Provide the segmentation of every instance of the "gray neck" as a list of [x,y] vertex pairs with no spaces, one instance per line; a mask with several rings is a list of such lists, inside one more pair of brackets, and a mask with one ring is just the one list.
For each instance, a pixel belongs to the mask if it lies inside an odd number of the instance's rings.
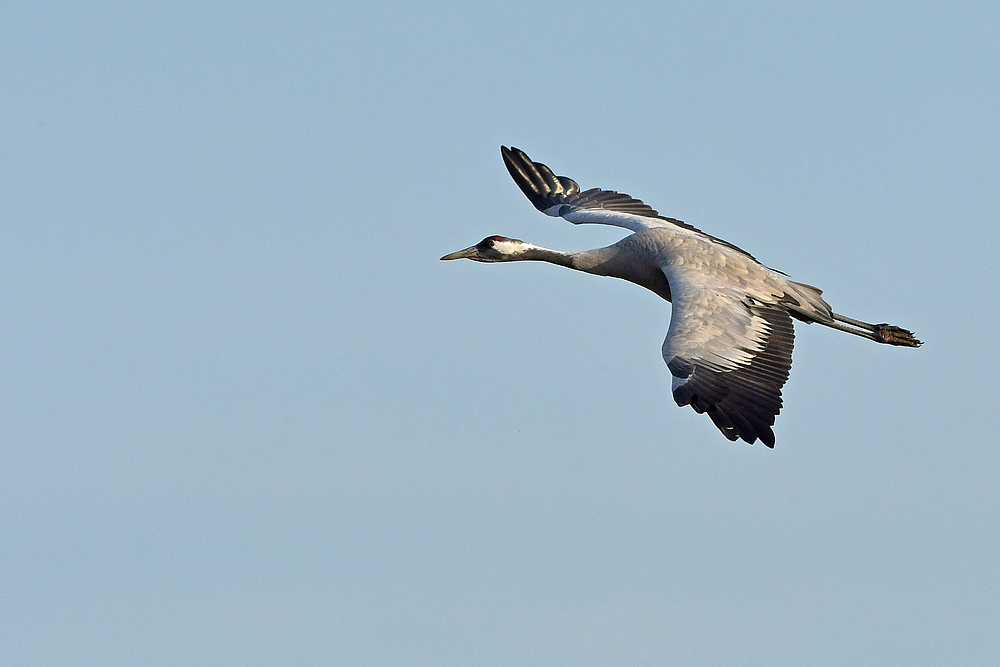
[[598,275],[614,275],[616,274],[607,270],[613,259],[618,253],[618,249],[613,246],[604,248],[574,252],[568,252],[553,250],[536,246],[532,246],[517,256],[516,260],[543,261]]
[[658,265],[650,259],[648,253],[630,253],[626,242],[621,242],[608,247],[576,252],[565,252],[532,246],[516,256],[515,260],[543,261],[596,275],[615,277],[637,284],[652,291],[666,300],[671,301],[671,291],[666,277]]

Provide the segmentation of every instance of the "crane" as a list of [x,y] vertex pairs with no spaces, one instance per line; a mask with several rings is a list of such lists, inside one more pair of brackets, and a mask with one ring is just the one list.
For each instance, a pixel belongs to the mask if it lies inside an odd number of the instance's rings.
[[706,413],[726,438],[753,444],[757,439],[772,449],[776,440],[772,428],[782,405],[781,390],[789,375],[794,337],[792,318],[807,323],[814,322],[884,344],[918,348],[922,343],[908,330],[888,324],[871,324],[834,313],[818,288],[788,279],[784,274],[764,266],[744,250],[678,220],[665,217],[641,201],[623,193],[595,188],[582,191],[573,179],[555,175],[546,165],[531,160],[522,150],[501,146],[502,159],[516,184],[539,211],[578,224],[603,224],[625,228],[633,233],[609,247],[577,252],[556,251],[499,235],[489,236],[474,246],[443,256],[441,260],[468,259],[481,262],[542,261],[597,275],[619,278],[645,287],[672,304],[670,323],[661,351],[672,378],[671,394],[678,406],[690,405],[698,414]]

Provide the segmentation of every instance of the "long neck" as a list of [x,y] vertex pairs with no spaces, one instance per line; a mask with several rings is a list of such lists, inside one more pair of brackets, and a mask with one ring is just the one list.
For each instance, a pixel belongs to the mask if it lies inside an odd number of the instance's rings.
[[575,252],[558,251],[532,245],[514,257],[514,260],[543,261],[577,270],[599,275],[615,275],[604,270],[610,260],[618,253],[614,246],[605,248]]
[[653,261],[646,261],[648,254],[629,253],[621,241],[619,243],[608,247],[575,252],[558,251],[532,245],[514,257],[513,260],[543,261],[596,275],[615,277],[637,284],[652,291],[667,301],[671,301],[671,290],[665,275]]

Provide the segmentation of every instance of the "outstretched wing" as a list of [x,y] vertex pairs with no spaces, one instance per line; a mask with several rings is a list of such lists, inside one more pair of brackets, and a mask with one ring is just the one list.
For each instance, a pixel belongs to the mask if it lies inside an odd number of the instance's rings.
[[694,227],[676,219],[660,216],[657,211],[641,201],[623,193],[595,188],[583,192],[575,181],[565,176],[556,176],[546,165],[533,161],[520,149],[501,146],[503,160],[514,181],[535,207],[542,212],[553,217],[561,217],[575,224],[587,223],[619,226],[637,233],[651,228],[675,225],[696,232],[715,241],[748,255],[745,251],[727,242],[708,235]]
[[724,287],[714,288],[691,284],[670,274],[673,294],[671,323],[663,347],[663,356],[673,377],[672,394],[678,406],[691,405],[697,413],[706,413],[729,440],[742,439],[750,444],[759,438],[766,446],[773,447],[775,441],[772,426],[782,406],[781,389],[789,375],[794,338],[793,324],[787,310],[779,304],[766,303]]

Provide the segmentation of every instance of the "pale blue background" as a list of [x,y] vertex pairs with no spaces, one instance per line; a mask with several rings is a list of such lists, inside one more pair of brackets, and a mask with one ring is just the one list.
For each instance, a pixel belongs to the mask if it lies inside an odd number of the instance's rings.
[[[997,425],[1000,149],[1000,5],[994,2],[802,3],[563,3],[536,1],[496,3],[6,3],[0,13],[0,472],[0,662],[6,665],[213,665],[990,664],[1000,658],[1000,451]],[[437,258],[497,232],[563,250],[596,247],[620,239],[619,229],[576,227],[537,213],[507,177],[499,144],[513,144],[587,187],[617,188],[744,248],[796,279],[820,286],[839,313],[911,327],[927,343],[920,351],[880,346],[818,326],[798,326],[795,361],[773,450],[725,441],[706,417],[674,407],[660,350],[670,307],[634,285],[542,265],[441,264]]]

